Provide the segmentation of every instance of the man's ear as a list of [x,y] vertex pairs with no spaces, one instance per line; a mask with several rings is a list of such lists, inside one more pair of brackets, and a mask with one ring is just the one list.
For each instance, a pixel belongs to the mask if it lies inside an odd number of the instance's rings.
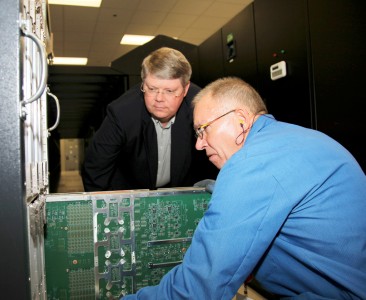
[[189,81],[184,88],[184,97],[185,97],[189,89],[190,85],[190,81]]
[[245,111],[242,109],[237,109],[235,112],[235,113],[239,120],[239,123],[242,125],[240,126],[244,125],[247,120],[247,116],[245,115]]

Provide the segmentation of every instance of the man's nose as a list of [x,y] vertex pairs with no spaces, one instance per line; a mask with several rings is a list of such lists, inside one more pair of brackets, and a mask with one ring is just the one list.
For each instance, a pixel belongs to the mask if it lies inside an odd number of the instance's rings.
[[164,92],[159,90],[159,91],[156,92],[156,98],[158,101],[162,101],[164,97]]
[[199,136],[196,141],[195,148],[198,150],[203,150],[206,143],[205,139],[203,138],[202,140]]

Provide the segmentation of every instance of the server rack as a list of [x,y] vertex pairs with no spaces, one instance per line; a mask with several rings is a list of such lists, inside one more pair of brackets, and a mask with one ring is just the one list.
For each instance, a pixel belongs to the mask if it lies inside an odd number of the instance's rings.
[[46,299],[45,289],[43,242],[44,204],[48,188],[47,140],[49,133],[47,126],[47,105],[46,101],[47,93],[46,85],[47,79],[47,57],[50,50],[50,41],[47,10],[48,6],[46,0],[27,0],[21,1],[3,0],[1,4],[0,16],[2,21],[2,41],[0,46],[1,74],[1,102],[2,106],[0,114],[1,162],[0,176],[2,183],[0,188],[1,202],[1,288],[3,297],[9,299]]

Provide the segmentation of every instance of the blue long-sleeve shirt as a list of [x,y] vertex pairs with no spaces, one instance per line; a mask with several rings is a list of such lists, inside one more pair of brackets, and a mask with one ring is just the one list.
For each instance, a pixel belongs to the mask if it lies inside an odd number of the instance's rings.
[[194,237],[181,265],[176,267],[163,277],[159,285],[140,289],[136,295],[125,296],[124,300],[133,299],[231,299],[248,276],[252,273],[265,289],[275,294],[287,297],[302,295],[300,299],[366,299],[366,176],[350,153],[334,140],[319,132],[274,120],[269,114],[260,117],[254,124],[242,148],[229,159],[219,173],[209,207],[194,233]]

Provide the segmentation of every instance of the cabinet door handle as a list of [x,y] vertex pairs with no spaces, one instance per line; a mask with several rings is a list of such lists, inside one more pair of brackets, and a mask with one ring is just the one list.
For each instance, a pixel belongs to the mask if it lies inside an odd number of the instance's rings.
[[45,90],[47,82],[48,71],[47,66],[47,58],[45,48],[43,45],[41,40],[34,34],[26,29],[24,25],[20,27],[20,28],[24,36],[28,37],[34,41],[40,53],[41,71],[41,78],[40,83],[37,90],[35,94],[28,99],[22,100],[21,102],[22,106],[24,106],[40,98]]

